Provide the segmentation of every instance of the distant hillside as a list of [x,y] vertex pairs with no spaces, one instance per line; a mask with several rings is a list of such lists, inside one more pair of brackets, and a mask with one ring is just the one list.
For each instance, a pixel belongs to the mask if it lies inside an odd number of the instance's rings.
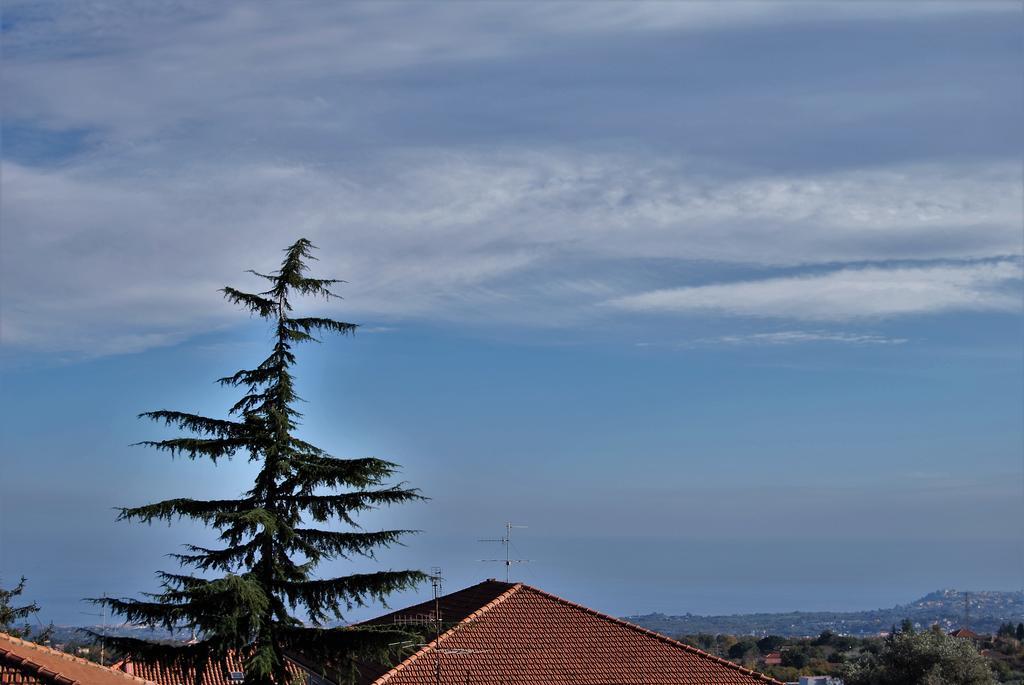
[[160,628],[152,629],[119,624],[104,627],[99,625],[83,626],[69,626],[63,625],[55,626],[52,636],[52,641],[58,644],[91,642],[91,638],[81,631],[88,630],[104,634],[138,638],[149,640],[165,640],[182,639],[181,635],[174,636],[167,630]]
[[[695,633],[800,636],[817,635],[826,630],[837,633],[861,636],[878,634],[909,618],[921,629],[937,623],[948,631],[963,625],[965,609],[965,593],[954,590],[938,590],[908,604],[886,609],[852,612],[802,612],[747,614],[716,616],[652,614],[626,617],[628,621],[669,636]],[[972,591],[969,595],[970,627],[977,632],[992,633],[1004,622],[1024,622],[1024,592]]]

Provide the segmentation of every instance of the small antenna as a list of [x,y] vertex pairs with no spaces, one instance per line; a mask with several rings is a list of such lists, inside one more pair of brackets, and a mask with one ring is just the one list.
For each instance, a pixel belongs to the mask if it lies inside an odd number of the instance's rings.
[[[82,614],[100,617],[102,618],[102,626],[101,630],[104,638],[107,634],[107,607],[105,601],[102,605],[102,613],[84,612],[78,612]],[[99,641],[100,645],[100,665],[105,667],[105,640],[102,639]],[[104,601],[108,597],[104,591],[103,596]]]
[[442,576],[440,567],[432,567],[431,572],[431,580],[434,598],[435,649],[435,685],[441,685],[441,661],[440,640],[442,628],[442,621],[439,601],[442,590]]
[[506,571],[506,582],[509,582],[510,574],[510,566],[514,563],[528,563],[530,559],[511,559],[509,553],[511,542],[511,530],[514,528],[527,528],[528,526],[514,524],[510,522],[506,522],[506,535],[497,539],[481,539],[480,542],[497,542],[502,544],[505,549],[505,559],[483,559],[482,562],[497,563],[504,563]]
[[[434,623],[435,633],[433,644],[433,650],[435,658],[434,665],[434,679],[435,685],[441,685],[442,679],[441,675],[442,671],[441,660],[443,655],[462,655],[486,652],[491,650],[479,650],[464,648],[442,648],[440,642],[443,624],[440,606],[440,600],[443,579],[440,567],[432,567],[430,575],[434,598],[434,608],[433,615],[425,618],[421,615],[409,621],[420,624],[425,624],[429,619]],[[390,643],[389,646],[404,649],[415,647],[428,647],[432,643],[420,643],[409,641],[403,642]]]

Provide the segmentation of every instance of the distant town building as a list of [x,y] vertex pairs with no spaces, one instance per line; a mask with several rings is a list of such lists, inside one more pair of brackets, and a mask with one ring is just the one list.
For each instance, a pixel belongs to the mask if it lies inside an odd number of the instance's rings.
[[782,656],[781,652],[775,651],[774,652],[770,652],[764,655],[763,660],[764,664],[769,666],[774,665],[781,665],[782,661]]
[[980,636],[976,633],[968,628],[963,627],[955,630],[949,633],[950,636],[974,641],[978,640]]
[[792,683],[788,683],[785,685],[843,685],[843,680],[829,676],[801,676],[798,681]]

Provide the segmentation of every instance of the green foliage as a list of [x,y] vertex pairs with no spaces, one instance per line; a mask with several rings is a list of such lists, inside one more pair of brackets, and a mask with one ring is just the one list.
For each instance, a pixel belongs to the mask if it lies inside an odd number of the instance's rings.
[[804,651],[788,650],[783,652],[782,653],[782,665],[784,666],[801,669],[808,665],[809,659],[808,655]]
[[927,631],[917,634],[905,631],[886,641],[879,655],[865,654],[846,668],[843,675],[847,685],[988,685],[995,682],[992,671],[987,662],[969,641],[952,637],[939,632]]
[[17,585],[9,590],[0,587],[0,631],[19,638],[36,642],[42,644],[49,642],[53,629],[52,624],[37,631],[33,631],[28,619],[40,611],[38,605],[34,602],[18,607],[12,605],[13,601],[23,593],[27,579],[22,575]]
[[[206,666],[233,651],[245,655],[246,682],[252,685],[286,684],[286,653],[301,653],[307,661],[329,656],[336,669],[344,670],[358,659],[388,660],[394,645],[412,637],[404,632],[363,628],[324,628],[324,621],[343,618],[343,611],[413,586],[426,577],[418,571],[388,571],[317,580],[312,574],[319,562],[358,555],[372,557],[375,549],[398,543],[407,530],[363,531],[354,516],[368,509],[422,499],[417,490],[387,484],[398,465],[376,458],[340,459],[295,436],[300,416],[292,369],[296,362],[294,345],[314,340],[319,333],[353,334],[357,325],[320,317],[293,317],[292,296],[337,297],[330,289],[338,280],[311,278],[305,274],[313,245],[303,238],[288,248],[280,269],[271,275],[251,272],[269,282],[269,290],[252,294],[229,287],[222,289],[227,300],[270,322],[274,332],[270,355],[254,368],[241,370],[219,380],[220,385],[242,389],[242,394],[224,419],[164,409],[139,415],[184,431],[181,437],[140,443],[175,456],[216,461],[242,454],[261,467],[250,488],[237,499],[209,500],[179,498],[121,510],[119,519],[149,523],[187,518],[198,520],[219,532],[220,547],[213,549],[190,545],[175,557],[182,566],[195,568],[198,574],[159,572],[162,590],[139,599],[96,599],[131,622],[178,631],[198,638],[188,644],[151,642],[132,638],[105,637],[103,641],[132,655],[137,661],[154,661],[195,672],[198,682]],[[339,522],[348,530],[311,529],[306,523]],[[293,612],[302,609],[314,626],[307,627]]]
[[836,636],[831,630],[825,630],[816,638],[812,640],[811,644],[817,646],[828,645],[832,643]]
[[692,636],[684,636],[680,639],[687,644],[708,652],[713,652],[715,648],[716,644],[715,636],[707,633],[702,633]]
[[730,659],[741,659],[748,658],[758,651],[756,642],[749,640],[744,640],[734,644],[728,649],[727,654]]
[[1018,624],[1016,630],[1016,639],[1020,640],[1020,641],[1024,642],[1024,622]]
[[769,635],[757,641],[758,649],[764,654],[774,651],[778,651],[787,641],[784,637],[773,635]]

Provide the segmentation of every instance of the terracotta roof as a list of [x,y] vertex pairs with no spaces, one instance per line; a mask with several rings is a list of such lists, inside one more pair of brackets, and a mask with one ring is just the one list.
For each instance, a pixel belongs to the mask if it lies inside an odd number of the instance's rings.
[[[429,642],[395,667],[365,674],[362,682],[377,685],[424,685],[435,682],[435,668],[440,660],[441,682],[450,685],[473,683],[531,685],[748,685],[778,681],[669,638],[522,584],[509,584],[491,580],[441,598],[442,619],[447,627],[449,619],[456,621],[438,640]],[[372,620],[371,624],[400,623],[432,615],[433,602],[427,602]]]
[[968,628],[959,628],[948,634],[954,637],[970,639],[976,639],[980,636],[978,634]]
[[[512,584],[491,579],[440,597],[438,601],[442,620],[445,624],[461,622],[515,586]],[[427,619],[433,619],[436,604],[432,599],[428,601],[386,614],[363,623],[362,625],[386,625],[418,622]]]
[[[490,580],[439,598],[443,632],[439,640],[417,648],[395,667],[361,664],[359,685],[433,685],[439,656],[444,685],[466,685],[470,683],[536,685],[751,685],[780,682],[698,649],[523,584],[512,584]],[[367,621],[368,625],[428,624],[434,620],[434,601],[428,601]],[[192,685],[180,672],[128,662],[117,665],[160,685]],[[203,685],[240,685],[229,674],[242,671],[241,660],[235,657],[207,671]],[[297,674],[301,669],[295,662],[289,662]]]
[[0,632],[0,681],[5,685],[17,683],[52,685],[152,685],[148,681],[119,672],[81,658],[5,634]]
[[[153,664],[139,663],[134,662],[129,658],[115,664],[112,668],[138,676],[158,685],[195,685],[194,672],[190,669],[187,673],[181,669]],[[243,659],[236,653],[229,656],[220,663],[208,666],[203,675],[202,685],[242,685],[242,680],[232,680],[232,673],[244,673]],[[289,660],[288,665],[290,673],[297,675],[304,672],[301,668]]]

